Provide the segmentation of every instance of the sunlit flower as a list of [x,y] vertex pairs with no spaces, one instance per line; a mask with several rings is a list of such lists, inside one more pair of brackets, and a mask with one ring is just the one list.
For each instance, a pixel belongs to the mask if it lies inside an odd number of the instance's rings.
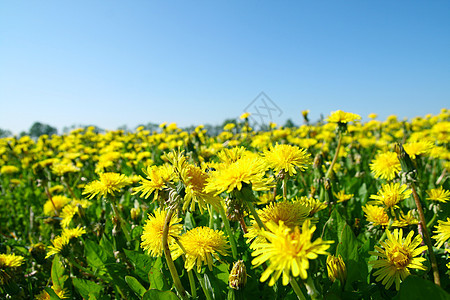
[[362,207],[363,212],[364,211],[367,221],[373,223],[373,225],[377,226],[378,225],[387,226],[389,223],[389,217],[383,207],[371,205],[368,204]]
[[311,241],[312,236],[316,228],[315,226],[310,227],[310,221],[308,219],[303,223],[301,233],[299,227],[292,229],[284,225],[281,221],[279,225],[272,223],[267,224],[268,230],[261,233],[267,240],[267,242],[255,244],[255,251],[251,253],[254,258],[251,263],[257,267],[267,262],[268,266],[262,274],[260,280],[262,282],[266,281],[271,275],[269,286],[273,286],[282,274],[282,281],[283,285],[288,285],[291,276],[296,277],[300,276],[303,280],[307,278],[307,271],[309,268],[309,261],[317,258],[319,254],[328,255],[326,251],[329,247],[332,241],[323,241],[321,238]]
[[280,172],[282,170],[290,176],[292,176],[297,173],[297,169],[304,172],[312,162],[309,152],[308,154],[305,149],[302,149],[296,146],[289,145],[283,144],[276,144],[275,146],[271,145],[269,150],[264,151],[264,158],[270,168],[273,168],[276,173]]
[[353,198],[354,194],[345,194],[345,191],[343,190],[337,193],[333,193],[333,194],[337,200],[338,203],[344,202],[349,200]]
[[[56,294],[59,298],[60,299],[68,299],[69,297],[68,292],[64,289],[59,288],[54,286],[51,287]],[[35,297],[36,300],[51,300],[51,296],[49,295],[47,291],[43,290],[37,295]]]
[[402,212],[400,212],[400,215],[398,219],[394,220],[393,224],[391,225],[394,227],[405,227],[410,225],[414,225],[418,224],[418,219],[416,218],[412,215],[412,211],[410,209],[406,215]]
[[18,255],[12,254],[0,254],[0,268],[14,268],[18,267],[22,265],[24,261],[24,257]]
[[377,276],[376,280],[382,282],[386,289],[389,289],[393,283],[395,283],[396,289],[399,290],[401,281],[411,274],[410,273],[409,269],[414,269],[427,270],[421,263],[427,259],[420,257],[416,257],[426,250],[428,246],[420,246],[422,239],[420,235],[418,235],[412,240],[414,232],[410,231],[406,238],[403,240],[403,233],[402,229],[395,229],[393,233],[388,230],[386,231],[387,237],[387,241],[381,241],[380,243],[383,248],[376,246],[375,247],[376,252],[368,252],[372,255],[378,256],[378,260],[368,262],[373,265],[373,268],[381,268],[375,272],[373,276]]
[[240,119],[247,119],[250,115],[250,113],[247,112],[243,113],[240,117]]
[[91,199],[98,195],[101,197],[106,197],[108,194],[114,196],[115,192],[118,192],[122,188],[132,183],[124,174],[108,172],[105,173],[100,173],[100,179],[92,182],[86,185],[83,194],[89,195],[87,199]]
[[407,198],[411,195],[412,191],[408,187],[407,185],[398,183],[391,183],[382,185],[381,190],[378,191],[377,195],[371,195],[369,199],[374,199],[371,204],[377,204],[385,206],[387,208],[393,208],[398,207],[397,204],[401,201]]
[[428,200],[442,202],[444,203],[450,200],[450,191],[443,189],[442,185],[438,188],[429,190],[426,192],[428,196],[426,199]]
[[403,149],[407,152],[411,159],[415,159],[417,155],[426,154],[430,152],[433,147],[434,146],[432,142],[428,141],[414,141],[416,142],[411,142],[403,144]]
[[347,123],[352,122],[358,120],[362,119],[361,118],[359,115],[342,111],[343,110],[338,110],[336,111],[331,113],[331,114],[327,119],[328,122],[333,123]]
[[222,169],[212,172],[205,189],[206,193],[213,192],[217,195],[223,192],[231,193],[232,191],[236,189],[240,191],[245,184],[250,185],[250,183],[253,191],[261,191],[268,190],[273,187],[273,178],[265,178],[265,172],[266,168],[261,158],[253,155],[245,155],[236,161],[226,166]]
[[9,165],[5,165],[0,168],[0,174],[13,174],[19,172],[19,168],[15,166]]
[[163,190],[167,183],[175,178],[173,167],[170,165],[166,164],[161,166],[150,166],[143,170],[146,175],[147,179],[141,178],[141,186],[132,189],[134,190],[133,194],[142,193],[141,196],[146,199],[153,193],[153,199],[157,199],[159,195],[159,192]]
[[[167,210],[160,210],[159,208],[154,211],[154,214],[150,214],[143,228],[143,232],[141,238],[141,247],[150,255],[154,257],[161,256],[163,252],[162,241],[163,230],[165,221],[167,214]],[[182,229],[182,225],[177,223],[181,222],[181,219],[175,216],[172,216],[169,226],[168,239],[168,244],[171,245],[180,234]]]
[[447,221],[438,220],[438,225],[435,226],[436,230],[434,231],[435,235],[432,238],[436,240],[436,244],[439,249],[449,238],[450,240],[450,218],[447,218]]
[[370,168],[375,178],[379,178],[388,180],[392,180],[398,173],[401,169],[401,165],[396,153],[394,152],[384,152],[386,153],[381,153],[377,155],[370,165]]
[[298,201],[304,205],[307,206],[310,211],[308,216],[312,216],[317,212],[326,208],[327,208],[327,204],[323,202],[322,203],[319,199],[307,197],[308,196],[303,196],[299,198],[297,198],[293,201]]
[[337,279],[341,281],[343,284],[346,280],[347,276],[347,271],[346,266],[343,260],[341,255],[336,256],[332,255],[328,255],[326,263],[327,265],[327,271],[329,279],[333,282]]
[[51,241],[52,245],[48,247],[49,252],[48,250],[46,257],[47,258],[53,255],[54,254],[61,254],[68,249],[67,245],[69,244],[72,239],[77,238],[86,233],[85,229],[83,228],[78,227],[76,228],[70,229],[64,228],[63,231],[61,235],[56,237]]
[[59,162],[61,163],[56,163],[52,165],[51,169],[54,174],[58,176],[61,176],[67,173],[75,173],[80,171],[80,169],[71,163],[67,163]]
[[213,257],[218,258],[218,254],[225,256],[229,254],[229,246],[223,232],[218,230],[214,230],[208,227],[196,227],[182,235],[179,239],[181,246],[182,244],[183,250],[177,243],[172,245],[174,260],[183,254],[186,256],[185,267],[188,271],[196,266],[199,273],[203,265],[207,265],[212,272],[213,261]]
[[238,290],[244,287],[245,287],[247,280],[247,276],[246,267],[243,260],[239,260],[234,263],[229,276],[229,286],[234,289]]
[[54,216],[55,214],[55,210],[58,212],[66,205],[71,201],[68,197],[61,195],[54,195],[51,200],[49,198],[44,205],[44,214],[47,216]]

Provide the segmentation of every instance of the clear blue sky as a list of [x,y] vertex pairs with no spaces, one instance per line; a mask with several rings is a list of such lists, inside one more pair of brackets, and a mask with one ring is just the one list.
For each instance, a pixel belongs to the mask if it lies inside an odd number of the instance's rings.
[[289,118],[301,125],[301,110],[309,109],[312,121],[339,108],[366,117],[370,112],[378,113],[381,121],[393,113],[404,119],[438,113],[441,108],[450,108],[450,1],[136,1],[0,1],[0,127],[17,133],[30,127],[34,121],[41,121],[61,129],[72,124],[94,124],[107,129],[115,129],[125,123],[132,128],[141,123],[175,122],[182,126],[205,123],[220,124],[224,119],[237,117],[263,91],[281,110],[272,116],[272,121],[282,124]]

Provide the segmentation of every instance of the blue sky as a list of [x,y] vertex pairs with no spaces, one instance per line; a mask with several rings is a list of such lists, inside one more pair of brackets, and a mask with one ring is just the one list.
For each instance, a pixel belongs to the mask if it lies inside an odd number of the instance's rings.
[[403,119],[438,113],[441,108],[450,108],[450,1],[151,1],[42,1],[0,1],[0,127],[17,133],[30,127],[34,121],[41,121],[61,129],[72,124],[94,124],[107,129],[114,129],[125,124],[132,128],[141,123],[175,122],[181,126],[204,124],[220,124],[225,118],[236,118],[263,91],[280,110],[269,120],[282,124],[289,118],[301,125],[301,111],[309,108],[312,121],[337,109],[360,114],[363,118],[374,111],[381,121],[393,113]]

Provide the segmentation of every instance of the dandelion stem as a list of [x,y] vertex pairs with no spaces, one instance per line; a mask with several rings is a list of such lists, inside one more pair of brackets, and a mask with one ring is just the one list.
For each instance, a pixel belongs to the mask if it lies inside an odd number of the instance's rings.
[[172,277],[176,289],[178,293],[182,299],[187,299],[187,295],[178,275],[176,268],[174,264],[168,244],[168,239],[169,227],[171,219],[174,213],[173,209],[169,208],[165,220],[163,230],[162,239],[162,243],[163,249],[168,267]]
[[112,199],[111,204],[111,205],[116,216],[120,225],[120,227],[126,238],[127,242],[130,242],[131,240],[130,234],[123,219],[120,214],[114,201]]
[[335,154],[327,172],[325,176],[325,178],[329,178],[330,175],[337,160],[338,155],[340,150],[342,139],[342,134],[343,133],[339,132],[338,144],[336,148]]
[[258,225],[261,229],[265,229],[266,231],[266,228],[262,221],[258,215],[252,202],[250,201],[245,201],[251,213],[255,219]]
[[306,298],[301,290],[301,289],[296,280],[294,279],[296,278],[291,277],[290,282],[291,285],[298,298],[298,299],[302,300],[306,300]]
[[436,258],[434,253],[430,236],[428,230],[427,225],[421,203],[420,204],[420,199],[416,191],[415,187],[413,183],[410,184],[410,185],[415,202],[419,213],[420,221],[420,225],[422,226],[423,234],[425,238],[425,242],[427,245],[430,258],[433,271],[434,281],[436,285],[440,286],[440,279]]
[[236,260],[237,258],[237,249],[236,242],[234,238],[233,232],[231,230],[230,224],[225,212],[225,211],[222,205],[218,205],[219,209],[219,212],[224,223],[225,229],[227,233],[231,246],[233,258]]
[[46,185],[44,187],[45,192],[47,196],[51,202],[54,210],[55,216],[58,217],[59,215],[58,211],[57,210],[51,194],[50,191]]
[[191,293],[192,298],[197,298],[196,287],[195,281],[193,275],[193,271],[191,270],[189,271],[188,272],[188,276],[190,285]]
[[287,186],[288,174],[284,174],[284,176],[282,180],[282,186],[283,196],[283,200],[286,200],[287,198]]
[[200,276],[200,275],[195,268],[193,269],[201,286],[207,300],[213,300],[212,295],[211,295],[209,290],[206,287],[205,283],[205,279]]

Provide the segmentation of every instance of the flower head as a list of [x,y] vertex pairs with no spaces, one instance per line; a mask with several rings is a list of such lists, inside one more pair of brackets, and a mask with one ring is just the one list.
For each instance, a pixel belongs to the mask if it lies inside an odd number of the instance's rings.
[[376,281],[382,281],[382,283],[388,290],[394,282],[398,291],[400,287],[400,282],[410,275],[409,269],[418,269],[423,270],[427,269],[421,263],[427,259],[420,257],[416,257],[426,250],[428,246],[420,246],[422,239],[420,235],[418,235],[412,240],[414,232],[412,230],[404,239],[402,229],[395,229],[392,234],[388,229],[386,232],[388,240],[379,242],[383,248],[376,246],[375,247],[376,252],[368,252],[372,255],[378,256],[378,260],[368,262],[373,265],[373,268],[381,268],[374,273],[374,276],[377,276]]
[[316,228],[315,226],[310,226],[310,220],[306,220],[302,226],[302,231],[298,226],[293,229],[286,226],[281,221],[280,224],[271,223],[267,224],[268,230],[261,233],[268,240],[255,245],[255,250],[251,255],[255,257],[252,261],[253,265],[258,266],[268,261],[268,266],[261,276],[260,281],[264,282],[271,276],[268,286],[273,286],[282,274],[282,281],[283,285],[288,285],[291,275],[295,277],[299,276],[303,279],[307,279],[307,271],[309,268],[309,261],[317,258],[319,254],[328,255],[326,251],[332,241],[324,241],[320,238],[312,241],[312,236]]
[[426,199],[429,200],[441,202],[445,203],[446,202],[450,200],[450,191],[443,189],[442,185],[438,188],[429,190],[426,192],[428,196]]
[[22,265],[24,261],[24,257],[18,255],[12,254],[0,254],[0,268],[14,268],[18,267]]
[[367,221],[373,223],[373,225],[377,226],[378,225],[387,226],[389,223],[389,217],[383,207],[368,204],[363,207],[362,208],[365,214]]
[[327,119],[328,122],[333,123],[348,123],[353,121],[360,120],[361,118],[359,115],[342,111],[343,110],[338,110],[333,112],[332,112],[330,116]]
[[124,174],[115,173],[111,172],[107,172],[105,173],[100,173],[100,179],[92,182],[86,185],[83,194],[87,194],[89,199],[91,199],[98,195],[105,198],[108,194],[112,195],[116,192],[120,191],[120,189],[132,183]]
[[371,195],[369,199],[374,199],[371,204],[380,204],[388,208],[393,208],[398,207],[397,204],[401,201],[407,198],[411,195],[412,191],[408,187],[407,185],[398,183],[391,183],[382,185],[381,190],[378,191],[377,195]]
[[432,238],[436,240],[436,244],[439,249],[450,237],[450,218],[447,218],[447,221],[438,220],[438,225],[435,226],[436,230],[436,231],[433,232],[437,234],[432,237]]
[[377,155],[370,165],[370,168],[375,178],[379,178],[388,180],[392,180],[401,169],[401,165],[396,153],[394,152],[386,152]]
[[273,168],[276,173],[280,172],[282,170],[286,173],[292,176],[297,173],[296,169],[297,167],[300,171],[304,171],[312,161],[310,154],[306,152],[307,151],[296,146],[281,144],[276,144],[275,147],[271,145],[269,150],[264,151],[264,157],[269,167]]
[[208,227],[196,227],[182,235],[179,240],[181,245],[173,244],[173,255],[175,259],[184,253],[186,255],[185,268],[189,271],[196,266],[198,272],[200,272],[203,264],[208,265],[209,270],[212,270],[213,262],[212,258],[215,257],[217,258],[217,254],[226,256],[230,247],[228,244],[223,232],[218,230],[214,230]]
[[55,214],[55,210],[58,212],[67,204],[71,201],[68,197],[61,195],[54,195],[51,200],[47,200],[45,204],[44,205],[44,214],[47,216],[54,216]]
[[335,256],[330,254],[327,258],[327,271],[329,279],[333,282],[337,279],[339,279],[342,283],[345,282],[345,281],[347,277],[347,273],[346,266],[341,256],[342,255]]
[[141,177],[141,186],[134,188],[133,194],[142,193],[141,196],[147,199],[154,192],[153,198],[157,199],[160,191],[162,191],[166,184],[174,179],[175,174],[172,166],[167,164],[160,166],[150,166],[143,170],[146,175],[146,179]]
[[349,200],[353,198],[354,194],[345,194],[345,191],[342,190],[337,193],[333,193],[336,198],[338,203],[344,202]]
[[[62,289],[59,287],[51,286],[53,287],[51,287],[56,294],[59,298],[60,299],[67,299],[69,298],[67,294],[69,293],[64,289]],[[37,295],[35,297],[36,300],[50,300],[52,299],[50,295],[49,295],[47,291],[43,290]]]
[[[149,216],[143,228],[143,233],[141,237],[141,247],[149,254],[154,257],[161,256],[163,252],[162,241],[163,230],[167,212],[158,208],[154,212],[153,214],[149,214]],[[176,216],[172,216],[169,226],[168,241],[169,245],[175,242],[175,238],[177,238],[180,234],[182,229],[182,225],[178,223],[182,220]]]

